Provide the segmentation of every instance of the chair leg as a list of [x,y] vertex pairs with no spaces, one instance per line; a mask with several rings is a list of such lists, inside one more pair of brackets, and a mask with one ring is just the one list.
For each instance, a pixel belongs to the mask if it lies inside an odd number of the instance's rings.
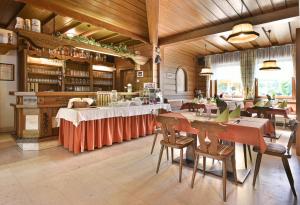
[[175,149],[171,148],[171,158],[173,164],[174,158],[174,150]]
[[259,153],[257,155],[255,166],[255,168],[253,180],[253,186],[255,186],[256,180],[260,167],[261,159],[262,159],[262,155],[263,154]]
[[205,176],[206,164],[206,157],[203,156],[203,176]]
[[199,160],[199,156],[197,153],[196,156],[194,163],[194,167],[192,177],[191,188],[193,188],[194,184],[195,176],[197,171]]
[[245,167],[247,170],[247,155],[246,144],[243,144],[243,148],[244,158]]
[[297,197],[296,191],[295,190],[293,177],[292,175],[288,161],[288,160],[286,157],[282,157],[282,160],[284,168],[290,184],[292,191],[295,197]]
[[181,184],[182,173],[183,159],[183,149],[180,149],[180,159],[179,174],[179,181]]
[[251,147],[250,145],[247,145],[249,156],[251,162],[252,162],[252,158]]
[[151,154],[152,154],[155,146],[158,135],[158,133],[156,133],[154,137],[152,146],[151,150]]
[[237,179],[236,164],[235,155],[232,155],[231,159],[233,172],[234,176],[235,184],[237,184],[238,183]]
[[223,166],[223,201],[226,202],[226,188],[227,174],[227,169],[226,160],[225,158],[222,162]]
[[169,151],[167,146],[165,146],[166,151],[166,155],[168,161],[169,159]]
[[163,152],[164,148],[164,145],[161,145],[160,153],[159,156],[159,160],[158,161],[156,173],[158,173],[160,165]]

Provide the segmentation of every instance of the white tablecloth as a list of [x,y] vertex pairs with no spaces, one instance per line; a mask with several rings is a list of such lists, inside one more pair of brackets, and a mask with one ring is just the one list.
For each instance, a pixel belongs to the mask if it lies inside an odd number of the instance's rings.
[[155,104],[151,105],[132,106],[126,107],[109,107],[87,108],[78,108],[74,109],[64,108],[60,108],[57,114],[56,119],[57,119],[59,124],[59,120],[62,119],[72,122],[75,126],[79,125],[81,121],[97,120],[106,118],[119,117],[125,117],[141,115],[151,114],[153,110],[162,109],[160,108],[165,109],[171,112],[171,108],[170,104]]

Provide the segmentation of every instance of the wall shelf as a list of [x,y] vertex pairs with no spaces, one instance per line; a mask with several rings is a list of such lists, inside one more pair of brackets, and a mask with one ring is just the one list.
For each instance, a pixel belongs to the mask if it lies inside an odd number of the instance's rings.
[[12,44],[0,43],[0,55],[4,55],[10,51],[10,50],[14,50],[18,47],[17,46]]

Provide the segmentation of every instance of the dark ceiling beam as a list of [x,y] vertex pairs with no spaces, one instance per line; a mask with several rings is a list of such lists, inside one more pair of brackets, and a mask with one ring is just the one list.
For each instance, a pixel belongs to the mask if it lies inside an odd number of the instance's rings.
[[299,17],[299,9],[298,5],[293,7],[287,8],[271,12],[237,20],[229,22],[204,28],[201,28],[190,31],[184,32],[170,36],[159,39],[159,45],[164,46],[181,43],[186,42],[194,41],[202,37],[215,34],[221,34],[230,31],[234,25],[245,21],[250,22],[255,26],[259,26],[261,27],[265,25],[274,23],[278,21],[284,20],[288,20],[290,21]]
[[81,23],[82,22],[78,22],[74,23],[68,26],[62,28],[56,31],[57,32],[61,33],[62,34],[70,30],[71,29],[72,29],[80,25]]
[[57,15],[57,14],[53,12],[53,13],[50,14],[46,19],[41,22],[42,26],[46,25],[48,23],[54,19]]
[[82,22],[90,23],[91,24],[120,34],[146,43],[150,43],[148,38],[132,32],[126,29],[120,27],[116,25],[111,24],[96,17],[92,15],[89,15],[88,12],[82,12],[75,10],[77,9],[72,9],[72,6],[68,6],[65,2],[60,1],[38,0],[16,0],[16,1],[30,4],[34,6],[52,11],[62,16],[67,16]]
[[25,6],[27,4],[22,4],[17,11],[11,18],[5,27],[8,28],[14,28],[14,27],[13,23],[14,25],[16,21],[16,17],[18,17],[18,16]]
[[146,0],[147,21],[148,26],[149,40],[151,45],[157,46],[158,44],[158,30],[159,12],[159,0]]

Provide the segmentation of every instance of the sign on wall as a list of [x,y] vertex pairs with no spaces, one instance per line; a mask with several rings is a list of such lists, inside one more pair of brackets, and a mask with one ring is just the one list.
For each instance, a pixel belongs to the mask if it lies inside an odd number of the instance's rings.
[[10,64],[0,63],[0,80],[7,81],[14,81],[14,64]]

